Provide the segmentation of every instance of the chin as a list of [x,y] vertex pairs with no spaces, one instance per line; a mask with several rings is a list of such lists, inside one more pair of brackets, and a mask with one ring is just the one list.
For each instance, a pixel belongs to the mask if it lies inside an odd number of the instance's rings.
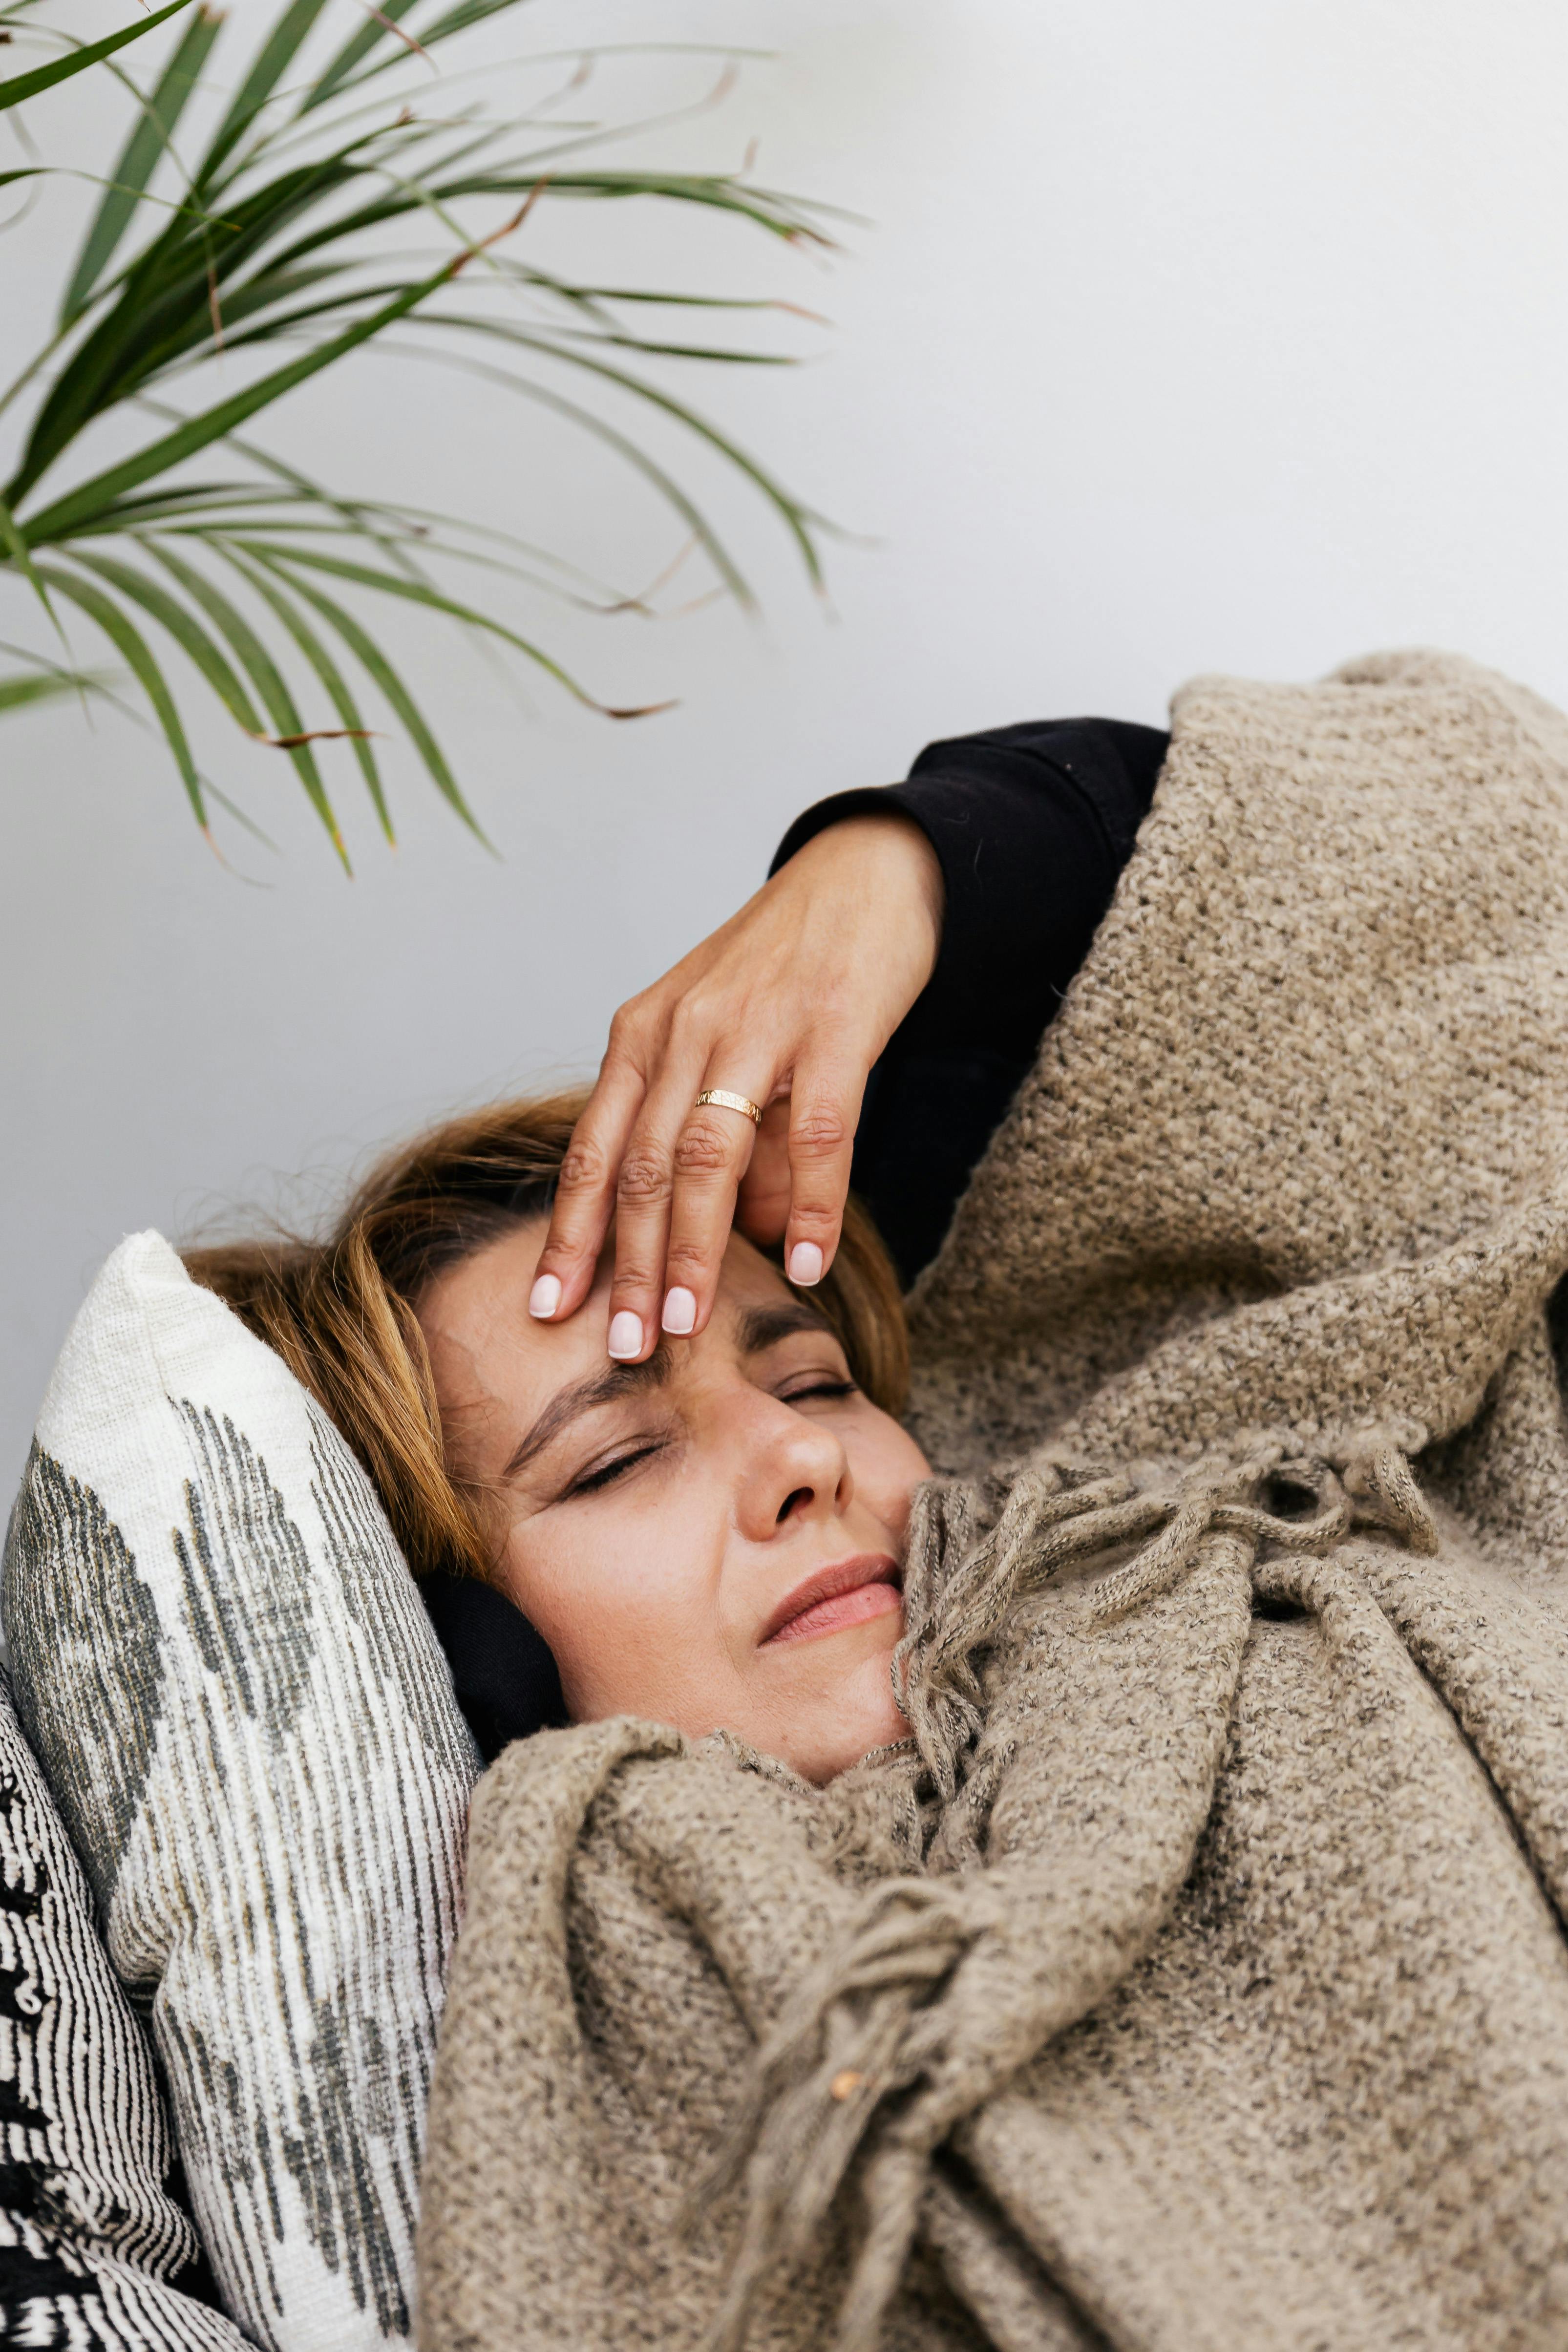
[[889,1660],[902,1627],[894,1619],[892,1631],[867,1654],[840,1664],[831,1696],[819,1687],[804,1698],[795,1720],[795,1736],[784,1744],[785,1759],[806,1780],[821,1787],[875,1749],[900,1742],[910,1737],[910,1727],[893,1700],[889,1679]]

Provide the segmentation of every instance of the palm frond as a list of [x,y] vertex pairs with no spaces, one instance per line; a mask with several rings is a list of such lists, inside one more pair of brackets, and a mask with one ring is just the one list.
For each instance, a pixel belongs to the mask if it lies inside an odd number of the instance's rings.
[[264,40],[198,166],[195,182],[199,188],[210,185],[244,135],[255,122],[313,27],[327,0],[290,0]]
[[[407,289],[308,354],[226,400],[90,480],[26,522],[25,530],[29,546],[43,543],[154,476],[167,473],[245,424],[247,420],[414,310],[427,293],[452,274],[448,264],[430,279]],[[58,451],[31,452],[2,495],[13,505],[27,495]]]
[[6,110],[99,64],[132,42],[141,38],[190,4],[192,0],[171,0],[163,9],[97,42],[86,45],[73,44],[68,52],[28,72],[0,82],[0,111]]
[[481,840],[485,838],[431,730],[396,672],[355,617],[310,583],[294,578],[289,584],[329,622],[374,681],[400,721],[440,793]]
[[346,870],[350,867],[347,850],[310,745],[312,730],[306,726],[285,678],[269,649],[242,612],[199,569],[161,541],[148,541],[149,550],[178,583],[226,641],[255,690],[285,751],[293,763],[310,801]]
[[[264,570],[247,562],[236,546],[225,544],[221,551],[258,596],[268,604],[325,689],[342,724],[342,737],[352,741],[381,829],[389,845],[395,844],[395,835],[376,761],[371,747],[371,734],[342,673],[318,633],[312,629],[297,604]],[[461,813],[473,823],[466,807]]]
[[18,709],[33,703],[67,695],[81,698],[100,694],[114,699],[106,674],[68,668],[47,661],[25,647],[0,642],[0,653],[25,664],[25,669],[0,676],[0,712]]
[[78,551],[73,559],[127,600],[139,605],[163,627],[196,667],[240,728],[254,740],[261,738],[264,725],[241,681],[216,642],[161,583],[131,566],[105,556]]
[[[286,756],[341,858],[349,862],[318,748],[340,740],[354,761],[381,832],[394,838],[389,792],[362,698],[363,677],[437,789],[477,835],[479,825],[414,694],[351,604],[370,597],[413,604],[537,669],[589,708],[618,717],[645,715],[590,688],[532,629],[491,608],[490,593],[550,596],[593,614],[650,607],[507,531],[335,490],[249,438],[254,422],[321,374],[375,351],[441,360],[568,423],[626,462],[705,561],[719,593],[751,603],[743,572],[683,471],[637,431],[637,413],[751,485],[818,583],[820,520],[718,423],[670,387],[670,369],[789,365],[792,351],[662,331],[648,306],[811,317],[770,293],[689,294],[621,284],[613,267],[582,279],[546,268],[521,234],[545,206],[656,204],[670,215],[716,214],[783,247],[830,248],[825,212],[739,175],[612,164],[595,151],[702,113],[726,88],[661,113],[563,124],[559,53],[542,100],[493,115],[468,102],[432,113],[426,100],[437,49],[526,0],[385,0],[365,19],[342,0],[286,0],[216,104],[205,79],[228,27],[206,0],[174,31],[145,89],[122,73],[132,120],[62,292],[57,331],[0,400],[26,420],[0,501],[0,581],[68,604],[112,644],[160,730],[199,823],[219,793],[200,774],[163,661],[168,647],[244,736]],[[177,0],[142,23],[0,87],[26,96],[96,62],[192,4]],[[0,711],[66,689],[91,674],[37,657],[38,667],[0,679]],[[92,462],[99,426],[142,415],[148,427]],[[484,598],[453,593],[444,573],[463,565]],[[711,55],[710,45],[634,44],[627,50]],[[524,363],[519,371],[485,359],[500,344]],[[194,123],[194,161],[179,152]]]
[[337,96],[359,67],[379,47],[385,47],[388,26],[398,25],[418,0],[383,0],[375,14],[363,23],[322,69],[300,108],[300,113],[311,112]]
[[143,691],[170,749],[197,822],[205,833],[208,828],[202,787],[183,723],[165,678],[148,645],[120,605],[93,583],[51,568],[42,573],[47,585],[76,604],[99,626],[123,658]]
[[222,22],[221,16],[203,0],[195,16],[188,22],[132,131],[112,173],[110,185],[92,222],[62,303],[59,324],[67,327],[81,310],[127,229],[158,165],[171,150],[173,133],[194,90]]

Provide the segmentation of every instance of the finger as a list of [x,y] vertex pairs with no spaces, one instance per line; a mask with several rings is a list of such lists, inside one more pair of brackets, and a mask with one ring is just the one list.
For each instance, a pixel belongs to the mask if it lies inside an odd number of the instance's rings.
[[601,1076],[578,1120],[560,1171],[549,1230],[538,1262],[529,1301],[529,1314],[542,1320],[562,1320],[574,1313],[589,1292],[616,1208],[616,1179],[635,1122],[646,1097],[646,1078],[631,1059],[607,1054]]
[[787,1146],[791,1174],[791,1202],[784,1239],[784,1268],[790,1281],[803,1287],[817,1283],[831,1265],[839,1241],[864,1085],[864,1073],[844,1066],[807,1066],[796,1069],[792,1091]]
[[[666,1291],[661,1311],[662,1328],[676,1335],[693,1335],[704,1329],[712,1310],[733,1222],[738,1191],[753,1155],[759,1129],[747,1115],[721,1105],[693,1106],[677,1140],[666,1264]],[[703,1086],[722,1085],[752,1099],[743,1080],[737,1082],[733,1049],[716,1055]],[[769,1090],[758,1080],[762,1099]]]
[[786,1227],[791,1198],[791,1173],[788,1154],[789,1097],[784,1096],[768,1105],[755,1139],[752,1156],[740,1187],[735,1221],[738,1227],[750,1239],[763,1246],[781,1242]]
[[615,1260],[607,1340],[609,1354],[621,1362],[645,1361],[658,1341],[665,1286],[664,1277],[678,1144],[702,1083],[703,1056],[694,1045],[682,1050],[673,1040],[627,1140],[616,1181]]

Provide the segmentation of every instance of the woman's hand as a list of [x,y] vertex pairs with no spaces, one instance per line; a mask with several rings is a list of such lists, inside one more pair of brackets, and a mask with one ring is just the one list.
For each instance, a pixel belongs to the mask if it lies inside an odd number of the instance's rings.
[[[584,1301],[613,1219],[616,1256],[610,1306],[609,1352],[626,1362],[646,1359],[663,1330],[688,1335],[707,1324],[732,1221],[759,1243],[785,1238],[785,1272],[803,1286],[820,1280],[837,1245],[863,1091],[869,1069],[930,978],[940,942],[943,897],[940,863],[914,822],[892,812],[848,819],[816,835],[728,922],[615,1015],[597,1083],[574,1133],[529,1307],[542,1319],[563,1319]],[[698,1095],[717,1087],[766,1107],[763,1125],[723,1107],[697,1108]]]

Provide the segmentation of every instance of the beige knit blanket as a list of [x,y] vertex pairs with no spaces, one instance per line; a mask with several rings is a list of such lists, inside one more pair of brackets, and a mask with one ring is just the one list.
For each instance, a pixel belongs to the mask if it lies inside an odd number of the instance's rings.
[[1155,804],[1091,954],[915,1300],[919,1432],[945,1473],[916,1511],[899,1685],[919,1743],[870,1759],[821,1793],[739,1748],[622,1720],[542,1737],[507,1751],[477,1794],[468,1895],[436,2075],[424,2187],[420,2341],[426,2352],[626,2352],[626,2347],[1173,2352],[1481,2352],[1568,2346],[1568,1451],[1549,1302],[1568,1265],[1568,722],[1529,694],[1457,658],[1377,657],[1306,689],[1204,679],[1184,690]]

